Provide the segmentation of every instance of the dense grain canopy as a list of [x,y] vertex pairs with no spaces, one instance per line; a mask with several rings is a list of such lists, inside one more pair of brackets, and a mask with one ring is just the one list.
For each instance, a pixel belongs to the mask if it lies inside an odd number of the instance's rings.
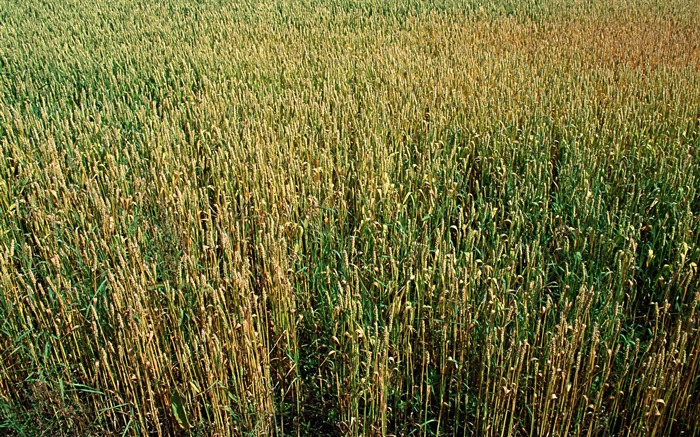
[[700,279],[700,2],[693,0],[432,0],[164,0],[4,0],[0,10],[0,434],[21,435],[484,435],[663,435],[700,433]]

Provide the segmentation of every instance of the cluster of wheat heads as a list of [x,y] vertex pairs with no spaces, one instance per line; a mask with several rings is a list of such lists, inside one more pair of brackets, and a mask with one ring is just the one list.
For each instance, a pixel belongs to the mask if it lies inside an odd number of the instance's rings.
[[501,1],[276,0],[271,2],[195,0],[142,1],[12,0],[0,4],[0,380],[0,434],[113,435],[543,435],[697,435],[700,415],[700,294],[700,5],[693,0]]

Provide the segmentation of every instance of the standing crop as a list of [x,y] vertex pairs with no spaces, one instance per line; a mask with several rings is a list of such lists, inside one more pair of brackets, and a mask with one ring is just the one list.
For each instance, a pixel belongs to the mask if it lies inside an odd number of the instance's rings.
[[698,435],[700,411],[700,279],[700,8],[698,1],[499,1],[277,0],[272,2],[208,0],[7,2],[0,5],[0,347],[0,432],[12,435],[487,435]]

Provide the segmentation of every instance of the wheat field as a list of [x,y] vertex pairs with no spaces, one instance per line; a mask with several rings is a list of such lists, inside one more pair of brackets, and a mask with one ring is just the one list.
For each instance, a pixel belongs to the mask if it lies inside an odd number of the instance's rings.
[[0,435],[235,436],[579,436],[700,435],[700,3],[694,0],[241,0],[41,0],[0,2]]

